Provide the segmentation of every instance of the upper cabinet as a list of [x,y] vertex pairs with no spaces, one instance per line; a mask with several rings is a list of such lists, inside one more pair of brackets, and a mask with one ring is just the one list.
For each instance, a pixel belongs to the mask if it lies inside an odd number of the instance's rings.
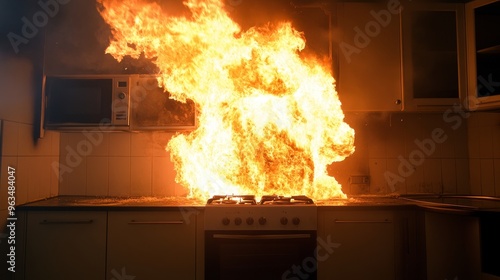
[[334,32],[333,40],[336,53],[335,57],[338,61],[337,88],[342,106],[344,111],[399,111],[403,109],[401,90],[401,59],[400,36],[400,6],[398,1],[390,1],[386,3],[365,3],[355,2],[337,3],[336,8],[336,28]]
[[338,29],[333,36],[338,64],[338,92],[345,111],[441,111],[459,102],[465,96],[466,86],[466,73],[464,5],[447,3],[417,3],[406,1],[390,0],[376,3],[350,2],[337,4],[336,25]]
[[468,80],[468,105],[470,111],[498,108],[500,108],[500,31],[500,1],[496,0],[478,0],[466,4],[466,31],[468,39],[467,44]]
[[404,5],[402,12],[402,25],[403,81],[404,109],[410,111],[430,111],[443,110],[459,102],[461,96],[465,96],[466,82],[464,19],[464,4],[440,3],[409,3]]

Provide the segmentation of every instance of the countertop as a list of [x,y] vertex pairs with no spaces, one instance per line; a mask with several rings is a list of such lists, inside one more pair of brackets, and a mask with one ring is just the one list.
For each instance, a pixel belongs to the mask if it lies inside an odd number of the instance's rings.
[[[360,208],[384,208],[417,207],[423,208],[428,210],[461,214],[468,214],[478,212],[500,212],[500,198],[479,196],[441,195],[407,195],[403,196],[395,195],[388,195],[384,196],[376,195],[362,195],[350,197],[346,199],[338,199],[316,200],[315,204],[319,209],[338,208],[349,208],[353,207]],[[105,211],[110,210],[166,210],[170,208],[189,208],[193,207],[202,208],[206,206],[206,200],[192,199],[181,197],[106,197],[84,196],[57,196],[17,206],[17,210],[101,210]]]
[[112,210],[127,210],[131,209],[135,210],[142,209],[148,210],[174,208],[203,207],[206,201],[204,201],[182,197],[109,197],[87,196],[58,196],[40,200],[17,206],[17,210]]

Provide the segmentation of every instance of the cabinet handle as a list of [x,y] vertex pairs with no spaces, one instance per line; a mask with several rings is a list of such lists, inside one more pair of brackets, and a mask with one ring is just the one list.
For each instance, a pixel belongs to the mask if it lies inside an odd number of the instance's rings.
[[89,220],[44,220],[39,223],[41,224],[88,224],[93,223],[93,220],[91,219],[87,219]]
[[180,220],[172,221],[138,221],[132,220],[127,224],[134,225],[151,225],[168,224],[184,224],[184,221]]
[[380,220],[346,220],[334,219],[334,222],[337,223],[391,223],[392,221],[388,219]]

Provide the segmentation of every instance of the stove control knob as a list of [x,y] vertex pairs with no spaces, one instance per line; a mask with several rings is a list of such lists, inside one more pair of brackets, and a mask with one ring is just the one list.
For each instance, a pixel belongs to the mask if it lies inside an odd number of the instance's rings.
[[299,225],[300,223],[300,219],[297,217],[295,217],[292,219],[292,223],[295,225]]
[[280,222],[282,225],[286,225],[288,223],[288,219],[286,217],[282,217],[280,220]]
[[252,225],[254,223],[254,219],[252,217],[248,217],[246,220],[246,222],[248,225]]
[[229,218],[226,217],[222,219],[222,224],[225,225],[229,225],[230,221]]
[[259,217],[259,224],[262,225],[266,224],[267,220],[265,217],[261,217],[260,219]]
[[242,223],[242,219],[238,217],[237,218],[236,217],[234,221],[235,225],[240,225]]

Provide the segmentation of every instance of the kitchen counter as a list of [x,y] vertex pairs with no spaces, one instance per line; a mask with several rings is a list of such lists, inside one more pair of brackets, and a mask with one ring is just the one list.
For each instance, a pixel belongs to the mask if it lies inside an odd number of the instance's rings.
[[145,209],[149,210],[185,207],[201,207],[205,205],[205,201],[190,199],[183,197],[108,197],[80,196],[58,196],[20,205],[16,208],[19,210],[112,210],[134,210]]
[[[469,214],[477,212],[500,212],[500,198],[492,197],[475,196],[439,195],[407,195],[403,196],[391,195],[386,196],[372,195],[364,195],[350,197],[346,199],[338,199],[316,200],[315,203],[319,208],[347,208],[351,207],[362,208],[393,208],[418,207],[429,210],[434,211],[462,214]],[[185,207],[197,207],[201,208],[205,207],[206,201],[197,199],[190,199],[183,197],[104,197],[82,196],[57,196],[17,206],[17,210],[133,210],[145,209],[149,210]]]

